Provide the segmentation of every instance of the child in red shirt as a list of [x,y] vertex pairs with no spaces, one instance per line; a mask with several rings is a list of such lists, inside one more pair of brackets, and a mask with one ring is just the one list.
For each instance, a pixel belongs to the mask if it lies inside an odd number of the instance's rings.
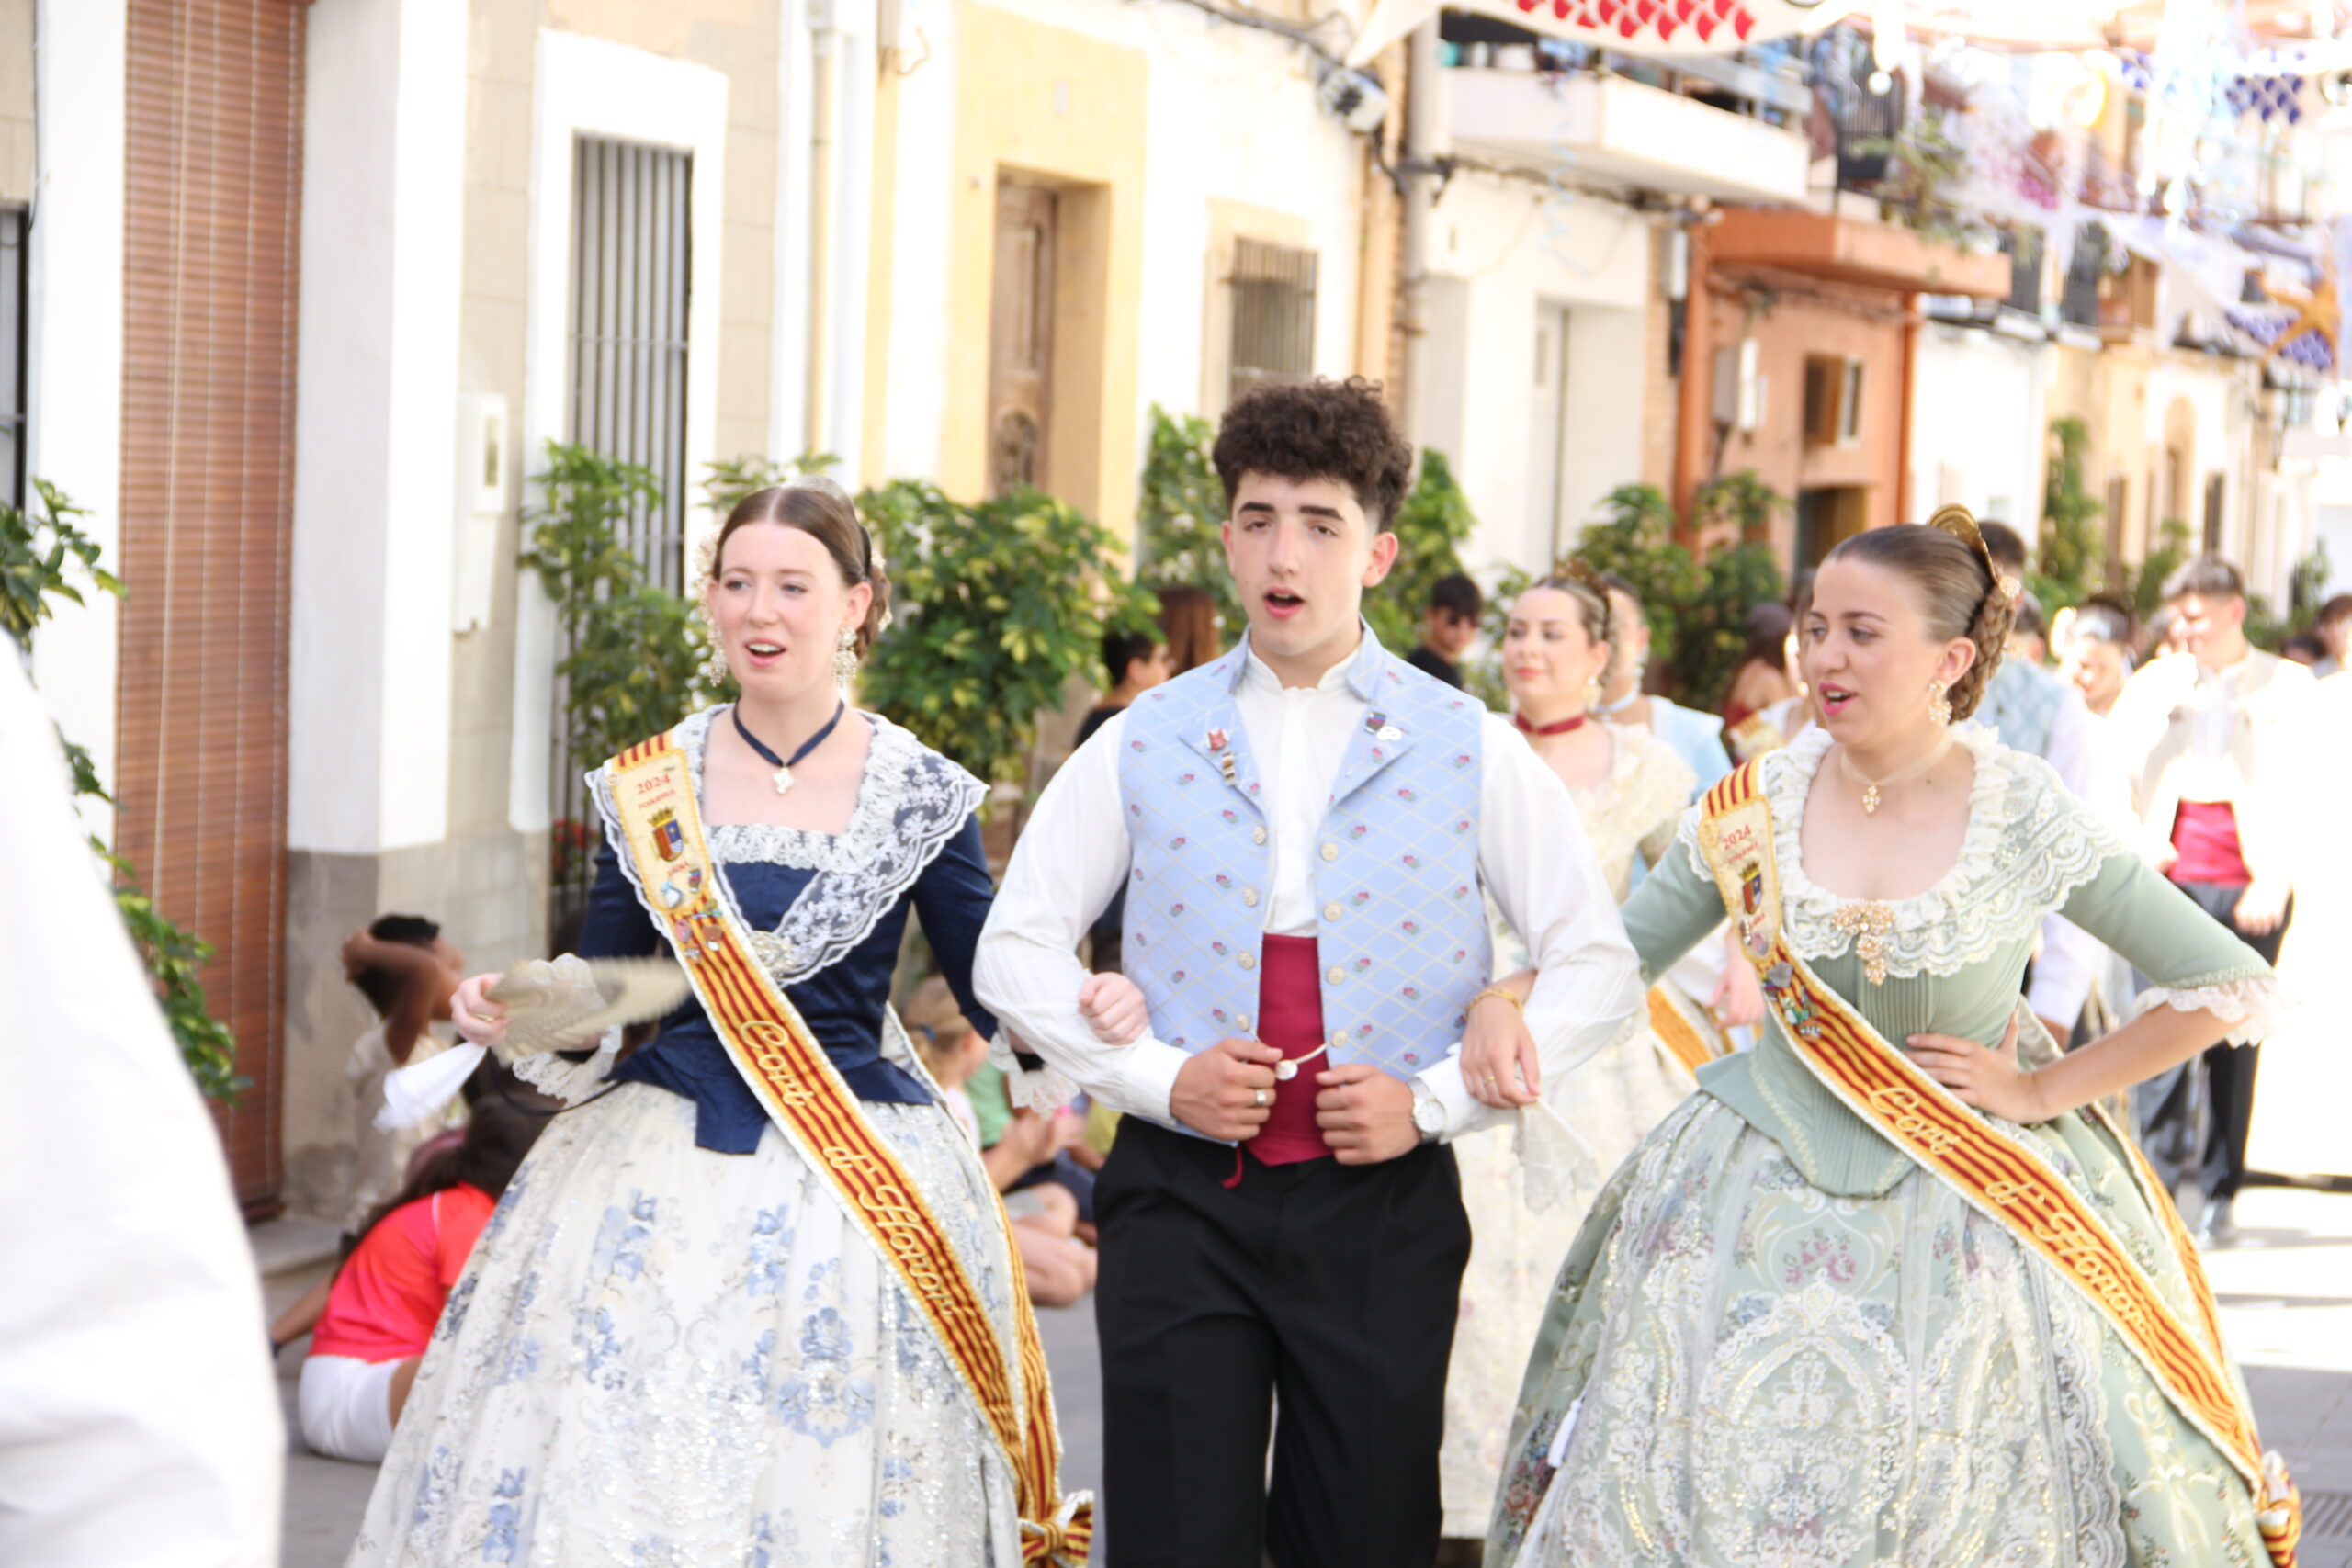
[[378,1213],[332,1282],[315,1324],[297,1401],[300,1428],[310,1448],[327,1456],[366,1462],[380,1462],[440,1314],[512,1176],[545,1120],[492,1093],[476,1100],[464,1143],[428,1161],[404,1190]]

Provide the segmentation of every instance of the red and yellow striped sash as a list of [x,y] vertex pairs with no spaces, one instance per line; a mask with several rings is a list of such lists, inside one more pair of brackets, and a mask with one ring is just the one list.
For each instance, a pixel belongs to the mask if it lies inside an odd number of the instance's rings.
[[1695,1074],[1700,1067],[1724,1055],[1711,1034],[1687,1014],[1679,1002],[1662,985],[1651,987],[1647,998],[1650,1026],[1657,1038],[1685,1068]]
[[[1015,1291],[1019,1386],[977,1289],[921,1190],[891,1147],[877,1134],[792,1003],[758,961],[719,893],[686,758],[665,734],[628,749],[605,765],[612,801],[648,908],[681,959],[719,1038],[763,1107],[811,1167],[828,1179],[844,1207],[922,1309],[1014,1472],[1025,1564],[1083,1564],[1091,1540],[1091,1500],[1086,1494],[1059,1496],[1057,1435],[1045,1359],[1026,1289]],[[1017,1271],[1020,1258],[1000,1202],[1007,1255]]]
[[1730,916],[1789,1045],[1821,1083],[1910,1158],[2011,1234],[2098,1308],[2186,1419],[2211,1439],[2254,1490],[2260,1526],[2276,1568],[2292,1568],[2301,1507],[2281,1463],[2263,1453],[2251,1416],[2222,1360],[2219,1317],[2196,1250],[2172,1205],[2127,1139],[2114,1138],[2182,1258],[2203,1337],[2193,1333],[2103,1219],[2032,1144],[1997,1129],[1917,1066],[1796,956],[1781,931],[1770,811],[1752,761],[1719,781],[1705,796],[1700,840]]

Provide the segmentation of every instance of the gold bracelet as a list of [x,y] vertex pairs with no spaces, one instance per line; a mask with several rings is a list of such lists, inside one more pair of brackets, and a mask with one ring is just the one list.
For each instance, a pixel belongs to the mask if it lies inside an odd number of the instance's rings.
[[1515,993],[1502,987],[1489,987],[1476,993],[1465,1006],[1465,1016],[1478,1002],[1492,998],[1506,1000],[1524,1015],[1524,1003]]

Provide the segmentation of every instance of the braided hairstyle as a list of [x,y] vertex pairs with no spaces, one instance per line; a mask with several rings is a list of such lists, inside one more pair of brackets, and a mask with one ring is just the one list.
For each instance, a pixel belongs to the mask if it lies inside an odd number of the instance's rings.
[[1896,571],[1912,584],[1930,637],[1940,642],[1964,637],[1975,646],[1974,660],[1946,694],[1954,721],[1968,717],[1977,708],[2003,655],[2018,605],[2018,584],[1997,572],[1972,515],[1963,506],[1949,505],[1939,509],[1926,525],[1882,527],[1853,536],[1838,545],[1824,560],[1860,560]]

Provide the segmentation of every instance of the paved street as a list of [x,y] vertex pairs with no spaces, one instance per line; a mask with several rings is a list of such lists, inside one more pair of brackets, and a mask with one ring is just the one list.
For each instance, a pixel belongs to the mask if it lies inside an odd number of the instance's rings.
[[[2267,1442],[2290,1455],[2313,1518],[2301,1568],[2352,1568],[2352,1195],[2301,1189],[2266,1188],[2248,1192],[2240,1201],[2240,1245],[2210,1255],[2208,1263],[2233,1347],[2245,1371]],[[288,1460],[284,1568],[335,1568],[348,1545],[375,1475],[374,1468],[321,1459],[303,1450],[297,1438]],[[1054,1373],[1066,1449],[1065,1482],[1074,1487],[1099,1487],[1101,1457],[1099,1374],[1091,1307],[1040,1313],[1041,1328]],[[299,1358],[290,1350],[280,1361],[281,1388],[290,1428]],[[316,1275],[272,1280],[273,1310]]]

